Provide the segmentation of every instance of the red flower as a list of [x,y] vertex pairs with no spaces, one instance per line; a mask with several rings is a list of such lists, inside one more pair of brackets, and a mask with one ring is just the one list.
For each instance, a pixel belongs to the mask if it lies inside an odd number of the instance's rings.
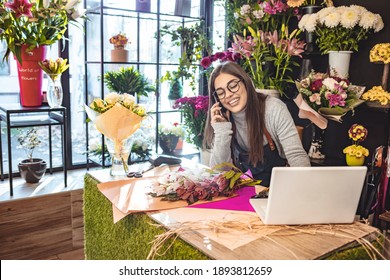
[[24,15],[30,18],[34,17],[33,16],[31,10],[32,4],[28,1],[30,0],[14,0],[13,3],[5,3],[4,5],[14,11],[17,18],[18,18]]

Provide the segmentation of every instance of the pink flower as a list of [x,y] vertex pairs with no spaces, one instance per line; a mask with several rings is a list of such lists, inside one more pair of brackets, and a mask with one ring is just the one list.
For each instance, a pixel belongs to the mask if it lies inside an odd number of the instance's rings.
[[205,57],[201,60],[200,65],[206,69],[211,66],[212,62],[212,61],[210,57]]
[[345,105],[345,101],[340,95],[336,94],[331,94],[327,96],[327,98],[329,101],[329,105],[330,107],[339,106],[344,107]]
[[9,2],[4,4],[6,7],[14,11],[17,18],[18,18],[24,15],[30,18],[34,17],[31,11],[32,4],[28,1],[30,0],[14,0],[13,3],[9,3]]

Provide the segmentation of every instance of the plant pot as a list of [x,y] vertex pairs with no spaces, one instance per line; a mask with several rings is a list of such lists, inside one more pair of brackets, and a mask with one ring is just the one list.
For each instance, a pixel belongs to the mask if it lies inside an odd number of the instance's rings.
[[348,154],[346,154],[346,162],[348,166],[360,166],[364,165],[365,157],[365,156],[358,157],[352,156]]
[[137,0],[136,3],[136,10],[139,12],[150,12],[151,10],[151,0]]
[[350,59],[352,54],[352,51],[329,51],[329,72],[332,76],[336,76],[342,78],[348,78],[349,74]]
[[128,62],[128,50],[122,49],[114,49],[112,50],[111,51],[111,61],[114,62]]
[[159,144],[164,153],[172,153],[175,149],[179,140],[179,136],[178,136],[170,134],[168,135],[160,135],[159,138]]
[[27,107],[37,107],[42,105],[43,96],[42,92],[43,72],[42,68],[39,66],[38,62],[45,59],[47,50],[46,46],[39,46],[27,54],[25,51],[27,47],[23,44],[21,53],[22,63],[16,60],[17,64],[18,77],[20,90],[20,105]]
[[33,158],[31,162],[29,159],[24,160],[18,164],[18,166],[19,172],[22,178],[28,183],[38,183],[40,180],[44,175],[46,171],[46,167],[47,165],[45,161],[41,159],[37,158]]
[[175,9],[174,14],[177,16],[191,16],[191,0],[176,0],[175,3]]
[[[311,32],[305,31],[305,44],[306,42],[305,48],[305,52],[306,54],[315,53],[320,53],[317,45],[316,42],[317,37],[314,32]],[[310,5],[309,6],[305,6],[301,8],[302,12],[303,15],[316,13],[322,9],[322,6]]]

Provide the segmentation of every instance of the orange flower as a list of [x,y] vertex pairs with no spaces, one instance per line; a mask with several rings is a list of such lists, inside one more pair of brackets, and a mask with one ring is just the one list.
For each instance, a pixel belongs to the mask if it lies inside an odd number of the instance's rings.
[[305,0],[288,0],[287,3],[288,6],[293,7],[299,7],[305,3],[307,1]]

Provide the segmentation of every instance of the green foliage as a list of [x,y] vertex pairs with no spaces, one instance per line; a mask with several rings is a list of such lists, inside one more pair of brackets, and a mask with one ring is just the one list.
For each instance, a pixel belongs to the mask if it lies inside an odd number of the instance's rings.
[[38,134],[38,130],[35,128],[29,128],[31,129],[26,129],[24,130],[18,129],[19,133],[17,140],[20,145],[21,148],[23,148],[28,158],[28,159],[32,161],[34,149],[41,145],[41,141]]
[[182,97],[183,95],[183,89],[180,78],[179,78],[176,76],[174,76],[173,79],[170,84],[170,88],[168,96],[168,99],[173,100],[175,100]]
[[[160,30],[160,36],[163,37],[169,35],[172,46],[181,46],[182,51],[179,60],[179,65],[177,71],[171,72],[169,70],[161,80],[161,82],[167,81],[171,81],[175,78],[179,79],[182,78],[190,80],[190,85],[192,90],[195,91],[195,86],[197,81],[196,74],[198,67],[197,63],[201,60],[204,50],[211,54],[211,47],[212,45],[207,37],[203,21],[202,21],[191,26],[180,26],[175,29],[168,25],[163,26]],[[163,40],[161,40],[162,44]]]
[[120,94],[127,93],[133,95],[137,94],[139,96],[148,96],[148,93],[154,91],[155,87],[149,83],[147,79],[137,70],[133,66],[126,68],[122,67],[117,71],[107,71],[104,75],[104,82],[109,90]]

